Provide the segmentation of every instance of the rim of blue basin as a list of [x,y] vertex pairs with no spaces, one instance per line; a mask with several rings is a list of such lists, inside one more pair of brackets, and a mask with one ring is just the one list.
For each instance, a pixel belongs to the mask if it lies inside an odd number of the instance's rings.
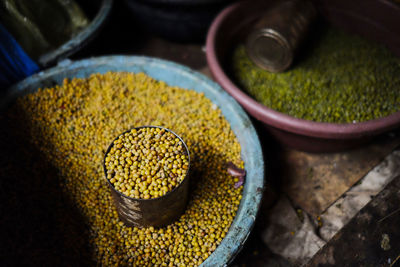
[[105,73],[109,71],[143,72],[157,80],[161,80],[172,86],[177,86],[201,92],[220,108],[223,114],[228,121],[241,146],[242,159],[247,173],[241,202],[236,215],[227,234],[215,251],[203,262],[201,266],[226,266],[234,259],[245,243],[254,225],[264,189],[264,161],[260,142],[254,127],[248,116],[239,104],[217,84],[205,76],[184,66],[168,61],[155,58],[140,56],[123,56],[119,55],[91,58],[73,62],[69,60],[63,61],[57,66],[35,74],[10,87],[0,99],[0,108],[4,109],[19,96],[35,91],[39,88],[47,87],[62,83],[63,79],[76,77],[80,78],[87,77],[93,73]]

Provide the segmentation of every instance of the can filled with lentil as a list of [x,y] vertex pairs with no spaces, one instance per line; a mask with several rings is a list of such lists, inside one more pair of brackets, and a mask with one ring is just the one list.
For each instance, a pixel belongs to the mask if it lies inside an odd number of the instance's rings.
[[[190,171],[190,155],[189,150],[182,138],[172,131],[166,128],[157,126],[141,126],[129,130],[121,134],[112,142],[105,153],[103,165],[107,183],[111,190],[112,196],[120,218],[127,226],[146,227],[151,226],[158,227],[167,225],[175,221],[184,211],[188,201]],[[152,196],[144,194],[131,190],[132,194],[121,192],[113,182],[107,162],[107,158],[118,140],[129,133],[143,130],[144,129],[152,129],[157,133],[161,133],[161,135],[165,133],[172,134],[178,142],[172,141],[182,147],[183,158],[187,159],[187,164],[185,164],[185,172],[182,176],[182,180],[178,181],[174,187],[171,187],[158,195]],[[158,155],[152,162],[163,159]],[[170,176],[165,178],[178,176],[169,172]],[[155,179],[164,180],[164,175]],[[148,150],[154,151],[149,145]],[[163,156],[171,153],[167,152]],[[182,155],[173,155],[180,157]]]

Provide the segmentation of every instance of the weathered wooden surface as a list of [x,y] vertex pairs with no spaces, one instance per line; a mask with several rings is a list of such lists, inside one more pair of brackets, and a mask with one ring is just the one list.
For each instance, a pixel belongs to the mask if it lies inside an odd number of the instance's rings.
[[365,207],[339,232],[320,250],[306,266],[372,266],[400,266],[400,176],[396,178]]
[[283,190],[292,200],[297,205],[312,215],[317,216],[321,214],[325,210],[364,176],[396,147],[400,144],[400,135],[386,134],[374,142],[364,147],[347,152],[326,154],[314,154],[287,149],[282,152],[282,159],[285,165],[282,184]]

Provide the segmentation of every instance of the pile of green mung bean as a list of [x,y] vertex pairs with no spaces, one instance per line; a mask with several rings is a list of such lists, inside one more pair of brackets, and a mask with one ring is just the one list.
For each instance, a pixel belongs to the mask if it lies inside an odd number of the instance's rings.
[[[13,168],[16,172],[27,171],[33,175],[34,191],[21,179],[7,184],[8,188],[15,184],[19,186],[6,192],[25,192],[23,196],[36,195],[47,198],[39,207],[52,207],[44,214],[51,214],[60,223],[62,235],[55,239],[67,241],[59,244],[44,244],[53,250],[63,244],[72,255],[64,258],[71,261],[84,258],[94,260],[98,265],[169,266],[198,266],[214,251],[226,234],[237,211],[242,195],[242,186],[234,188],[238,180],[227,173],[226,164],[231,161],[240,168],[244,167],[240,155],[240,146],[229,124],[220,111],[203,93],[169,86],[142,73],[110,73],[94,74],[87,78],[64,80],[63,84],[43,89],[19,98],[2,119],[8,123],[8,127],[1,130],[0,135],[14,129],[9,140],[17,137],[27,139],[20,150],[26,151],[26,162],[35,161],[37,173],[24,168]],[[161,228],[141,228],[125,226],[118,216],[102,169],[103,158],[107,147],[118,134],[141,125],[159,125],[177,132],[185,142],[191,154],[191,169],[193,173],[189,202],[186,211],[176,222]],[[57,231],[44,231],[33,240],[29,237],[34,232],[26,231],[23,238],[29,242],[19,242],[25,249],[21,254],[31,250],[33,242],[42,246],[43,235],[53,236]],[[36,253],[28,262],[46,263],[46,259],[37,259],[42,256],[52,258],[52,251],[32,249]],[[68,213],[75,209],[82,220],[69,220]],[[39,202],[27,202],[33,214]],[[10,166],[5,165],[0,167],[0,172],[7,174]],[[79,250],[86,243],[90,244],[89,249]],[[18,198],[11,197],[10,203],[18,202]],[[85,231],[81,230],[75,224],[84,225]],[[18,223],[29,228],[26,221]],[[68,208],[67,201],[74,209]],[[29,156],[35,152],[39,156]],[[65,200],[59,201],[63,194]],[[7,224],[9,218],[1,223]],[[11,150],[20,151],[18,147]]]
[[128,132],[121,135],[112,143],[112,146],[105,159],[105,165],[107,172],[107,178],[116,190],[127,196],[138,199],[147,199],[160,197],[171,191],[179,185],[184,179],[189,168],[188,156],[184,146],[181,140],[171,132],[164,129],[152,127],[144,127],[146,128],[133,129]]
[[400,61],[385,47],[331,27],[325,26],[321,31],[312,31],[314,35],[311,39],[299,53],[300,54],[293,66],[288,71],[281,73],[271,73],[257,67],[248,57],[243,45],[239,45],[234,51],[232,61],[233,75],[240,87],[256,100],[268,107],[275,110],[299,118],[319,122],[344,123],[356,123],[381,118],[396,112],[400,111]]

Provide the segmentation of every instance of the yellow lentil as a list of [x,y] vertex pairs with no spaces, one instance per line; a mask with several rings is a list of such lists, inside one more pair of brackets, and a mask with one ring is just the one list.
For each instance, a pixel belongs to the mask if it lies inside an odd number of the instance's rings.
[[[186,175],[186,170],[180,170],[189,165],[186,149],[184,145],[173,133],[161,128],[146,127],[138,129],[133,129],[121,135],[113,142],[110,150],[106,156],[105,163],[107,177],[116,190],[127,196],[138,199],[145,199],[161,197],[175,188],[182,182]],[[166,152],[167,148],[172,153]],[[180,159],[178,163],[176,158]],[[120,177],[118,180],[114,177]],[[118,146],[122,143],[122,147]],[[169,163],[173,161],[173,165]],[[133,164],[134,168],[130,168]]]
[[[236,212],[241,198],[242,186],[234,188],[235,181],[226,171],[226,163],[231,161],[240,168],[244,167],[240,155],[240,146],[228,123],[218,108],[202,93],[169,86],[163,82],[155,80],[142,73],[111,73],[93,74],[89,78],[65,80],[62,85],[39,90],[20,98],[7,114],[9,121],[18,121],[24,118],[24,126],[31,143],[58,172],[61,188],[74,202],[79,211],[85,218],[90,234],[88,241],[93,248],[93,259],[100,265],[167,266],[198,266],[214,251],[228,231]],[[108,145],[115,136],[126,130],[141,125],[160,125],[178,132],[191,151],[193,174],[193,185],[188,206],[184,214],[174,223],[162,228],[130,228],[121,223],[114,207],[109,189],[104,179],[102,160]],[[114,154],[114,162],[120,174],[112,178],[114,183],[121,185],[125,178],[123,174],[131,168],[142,168],[144,172],[135,176],[131,184],[125,184],[125,190],[133,190],[133,194],[143,192],[151,185],[155,186],[151,180],[141,181],[140,175],[153,175],[134,157],[129,159],[118,156],[122,153],[130,153],[120,144],[116,144],[120,152]],[[173,151],[166,147],[162,152],[168,156],[162,163],[172,169],[174,165],[184,164],[184,157],[168,157]],[[161,191],[168,189],[168,184],[161,184]],[[145,144],[141,149],[148,149]],[[124,165],[117,165],[124,161]]]

